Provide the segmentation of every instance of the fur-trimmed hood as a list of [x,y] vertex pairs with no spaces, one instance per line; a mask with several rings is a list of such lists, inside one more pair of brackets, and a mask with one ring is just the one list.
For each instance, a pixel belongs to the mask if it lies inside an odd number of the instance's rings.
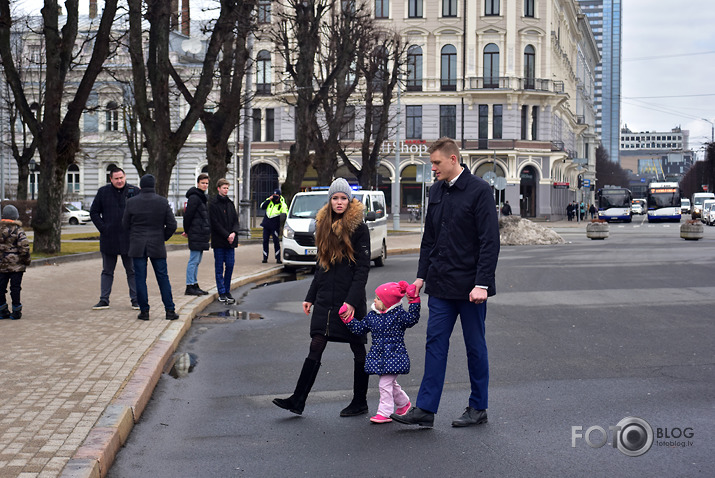
[[6,224],[10,225],[13,224],[19,226],[17,227],[22,227],[22,222],[18,220],[2,219],[1,222],[3,225]]
[[[343,233],[343,228],[347,229],[349,235],[351,235],[363,221],[363,212],[364,206],[362,202],[355,198],[353,198],[349,206],[343,215],[343,217],[333,223],[332,227],[333,233],[339,236]],[[328,208],[330,208],[330,200],[328,203],[322,207],[316,216],[316,223],[320,222],[328,217]]]

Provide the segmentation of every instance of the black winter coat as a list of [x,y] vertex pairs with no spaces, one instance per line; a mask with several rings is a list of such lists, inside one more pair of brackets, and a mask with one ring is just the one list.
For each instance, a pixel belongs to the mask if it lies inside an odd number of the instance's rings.
[[166,198],[156,194],[154,188],[141,188],[139,195],[128,200],[122,221],[124,228],[129,231],[130,241],[128,255],[133,257],[167,258],[165,241],[171,238],[177,227],[177,222]]
[[440,180],[430,188],[429,206],[425,220],[425,231],[422,238],[417,276],[425,280],[425,293],[443,299],[468,300],[470,291],[477,285],[487,287],[488,296],[495,296],[495,273],[500,247],[499,230],[495,204],[491,189],[486,181],[473,175],[465,169],[452,187],[448,187],[444,180]]
[[[209,212],[211,231],[211,247],[215,249],[218,248],[236,248],[238,244],[238,235],[239,229],[238,216],[233,201],[227,196],[222,196],[218,193],[208,206]],[[236,236],[231,244],[227,241],[231,232],[235,232]]]
[[188,237],[188,241],[189,249],[200,251],[209,249],[211,229],[207,204],[207,196],[203,191],[196,187],[192,187],[187,191],[186,196],[188,199],[183,219],[184,231]]
[[138,194],[139,188],[127,183],[120,191],[111,184],[100,187],[90,208],[90,217],[95,226],[100,233],[100,252],[107,254],[127,254],[129,247],[129,232],[121,225],[127,199],[133,197]]
[[306,296],[305,301],[313,304],[310,332],[311,337],[318,334],[326,336],[330,341],[359,343],[366,344],[367,340],[366,335],[354,335],[342,321],[339,316],[339,310],[344,302],[354,306],[356,319],[362,319],[367,313],[365,289],[370,267],[370,242],[368,226],[362,220],[363,215],[359,202],[354,202],[346,213],[353,212],[354,230],[351,236],[351,241],[355,254],[355,263],[346,258],[339,263],[333,264],[328,271],[318,264],[312,283]]

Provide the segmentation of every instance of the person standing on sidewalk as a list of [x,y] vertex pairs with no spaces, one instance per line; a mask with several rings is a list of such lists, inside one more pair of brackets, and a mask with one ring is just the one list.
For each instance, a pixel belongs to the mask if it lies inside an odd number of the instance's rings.
[[166,314],[166,320],[175,320],[179,317],[176,313],[167,268],[167,256],[165,242],[175,233],[177,226],[176,220],[167,199],[155,193],[155,179],[153,175],[147,174],[140,179],[140,191],[138,195],[128,200],[122,221],[124,228],[129,231],[130,239],[128,256],[132,257],[135,273],[137,292],[137,297],[140,308],[139,320],[149,320],[149,309],[148,294],[146,281],[147,277],[147,258],[151,261],[160,291]]
[[370,242],[368,226],[363,222],[363,203],[353,197],[349,183],[344,178],[336,178],[328,190],[328,202],[316,215],[316,225],[317,267],[303,306],[304,314],[309,315],[313,306],[310,329],[311,340],[308,357],[304,361],[293,395],[285,399],[276,397],[272,402],[279,407],[299,415],[303,412],[306,400],[319,371],[321,358],[328,342],[341,342],[349,344],[354,358],[354,387],[352,402],[339,413],[341,417],[357,416],[368,412],[367,395],[369,376],[365,371],[366,347],[366,336],[352,334],[342,320],[351,317],[360,319],[366,315],[366,294],[365,289],[370,267]]
[[498,221],[492,192],[488,183],[460,165],[460,151],[453,139],[439,138],[428,150],[437,182],[430,188],[429,205],[421,244],[417,275],[415,283],[417,294],[426,283],[425,292],[430,296],[428,301],[429,315],[426,334],[426,348],[424,373],[415,406],[405,415],[390,415],[395,422],[432,428],[435,414],[438,410],[444,384],[450,337],[459,315],[467,354],[467,361],[471,387],[468,405],[462,416],[452,422],[452,426],[461,427],[487,423],[489,366],[485,336],[486,303],[488,297],[495,294],[495,274],[500,247]]
[[186,286],[185,295],[199,296],[209,294],[199,287],[197,276],[199,265],[202,259],[203,251],[209,249],[211,229],[210,225],[206,194],[209,184],[209,176],[203,172],[197,179],[197,186],[189,189],[186,194],[188,198],[183,220],[184,230],[182,236],[187,237],[190,254],[186,272]]
[[[17,208],[12,205],[6,205],[2,210],[2,218],[0,225],[0,319],[7,319],[18,320],[22,317],[21,285],[24,272],[31,261],[29,242],[20,222]],[[8,307],[6,296],[8,282],[10,286],[10,294],[12,302],[12,313]]]
[[279,234],[281,218],[281,214],[287,214],[288,210],[285,200],[281,194],[280,189],[276,189],[272,196],[268,197],[259,207],[266,210],[264,217],[261,223],[263,230],[263,256],[262,263],[267,263],[269,251],[269,243],[271,236],[273,239],[275,257],[276,263],[282,263],[280,255],[280,239]]
[[135,310],[139,309],[135,284],[135,276],[132,259],[128,256],[129,238],[128,231],[122,226],[122,220],[127,200],[138,193],[138,188],[126,182],[125,173],[121,168],[115,167],[109,171],[110,184],[100,187],[90,208],[90,218],[100,234],[100,249],[103,264],[100,285],[100,300],[92,309],[97,310],[109,308],[109,302],[117,260],[117,256],[120,256],[126,273],[131,305]]
[[510,205],[508,201],[506,201],[502,208],[501,212],[503,216],[508,216],[512,215],[512,210]]
[[216,282],[219,296],[218,300],[223,303],[230,304],[236,303],[231,294],[231,281],[235,260],[235,249],[238,244],[238,236],[239,228],[238,217],[234,203],[228,196],[230,186],[230,182],[224,178],[217,180],[217,189],[218,193],[209,206],[209,213],[211,228],[211,246],[214,251]]

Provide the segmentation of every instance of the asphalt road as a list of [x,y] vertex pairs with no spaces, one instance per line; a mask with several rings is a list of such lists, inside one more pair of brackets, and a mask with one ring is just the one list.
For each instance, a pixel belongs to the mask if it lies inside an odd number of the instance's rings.
[[[347,345],[330,344],[304,414],[300,418],[270,404],[273,397],[290,395],[308,347],[308,321],[299,308],[311,277],[239,291],[243,301],[233,309],[256,314],[253,318],[217,317],[197,320],[179,349],[197,355],[199,365],[183,379],[163,375],[152,400],[108,475],[114,477],[444,476],[712,476],[715,460],[712,453],[715,424],[714,339],[715,275],[715,228],[706,229],[706,239],[692,242],[679,239],[677,224],[650,225],[637,223],[611,226],[611,236],[605,241],[589,241],[582,230],[563,228],[566,245],[503,247],[497,272],[497,296],[489,300],[487,326],[491,370],[489,424],[475,428],[455,429],[449,423],[464,410],[469,392],[460,327],[454,332],[443,399],[432,430],[422,430],[397,424],[375,425],[363,417],[339,418],[338,412],[350,399],[352,360]],[[653,444],[643,456],[631,457],[612,447],[613,434],[607,430],[629,416],[644,419],[652,427]],[[413,371],[398,381],[414,399],[422,376],[426,302],[420,323],[408,331],[406,342],[413,361]],[[368,291],[384,281],[414,278],[416,255],[389,257],[385,268],[371,268]],[[608,431],[607,445],[595,449],[578,435],[596,426]],[[368,398],[372,413],[378,402],[377,379],[373,377]],[[598,427],[588,437],[597,446],[603,439]],[[214,303],[205,313],[226,311],[227,307]]]

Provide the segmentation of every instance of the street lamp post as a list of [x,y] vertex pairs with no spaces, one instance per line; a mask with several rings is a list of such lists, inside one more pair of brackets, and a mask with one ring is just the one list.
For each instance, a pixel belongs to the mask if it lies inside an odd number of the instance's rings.
[[714,122],[704,118],[702,118],[702,120],[711,124],[711,143],[715,143],[715,124]]
[[34,202],[35,198],[35,190],[36,178],[35,174],[37,171],[37,164],[35,160],[30,160],[28,165],[30,174],[31,196],[31,198]]

